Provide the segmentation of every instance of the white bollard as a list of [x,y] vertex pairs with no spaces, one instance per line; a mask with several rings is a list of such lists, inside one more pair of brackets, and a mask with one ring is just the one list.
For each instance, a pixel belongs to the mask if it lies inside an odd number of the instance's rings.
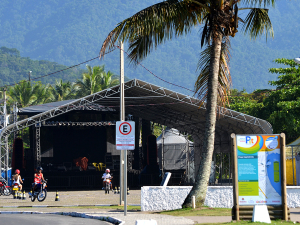
[[151,220],[153,219],[149,220],[137,220],[135,224],[136,225],[157,225],[157,224],[156,220]]
[[258,222],[271,223],[270,217],[268,212],[267,205],[255,205],[253,211],[252,222]]
[[195,200],[195,196],[192,196],[192,208],[195,209],[196,207]]

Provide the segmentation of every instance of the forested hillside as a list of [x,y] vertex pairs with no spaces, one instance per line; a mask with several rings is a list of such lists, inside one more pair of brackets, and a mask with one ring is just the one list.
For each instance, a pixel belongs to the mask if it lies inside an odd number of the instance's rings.
[[[95,57],[99,54],[102,43],[109,31],[113,29],[117,23],[138,11],[152,4],[159,2],[161,0],[148,0],[144,1],[136,0],[127,1],[121,0],[102,1],[98,0],[56,0],[40,1],[34,0],[30,1],[22,0],[1,0],[0,5],[0,46],[19,49],[22,57],[29,57],[35,60],[45,60],[56,62],[61,65],[73,65]],[[300,31],[298,22],[300,18],[298,11],[300,7],[300,2],[295,0],[277,0],[276,7],[269,10],[274,28],[275,38],[267,41],[263,38],[255,42],[244,36],[241,29],[231,43],[232,47],[231,52],[231,70],[233,81],[233,88],[241,89],[245,88],[249,92],[259,88],[268,88],[268,81],[276,79],[276,75],[268,73],[268,68],[277,66],[271,61],[277,58],[293,58],[299,56],[299,42],[298,38]],[[155,74],[169,81],[192,89],[195,81],[197,64],[201,50],[200,48],[199,27],[188,36],[167,42],[161,46],[142,63]],[[130,66],[125,69],[126,75],[130,78],[137,78],[188,94],[193,94],[177,87],[168,85],[158,79],[139,66],[135,68]],[[106,56],[102,62],[95,59],[91,65],[106,64],[106,69],[119,74],[119,53],[116,51]],[[10,81],[10,77],[6,73],[0,77],[5,84],[16,81],[16,77]],[[27,74],[21,74],[19,79],[27,78]],[[247,15],[240,11],[240,16]],[[51,68],[52,73],[57,68]],[[29,65],[28,70],[32,70]]]
[[84,70],[78,67],[73,69],[63,70],[68,67],[57,63],[44,60],[33,60],[28,57],[21,57],[20,52],[16,49],[11,49],[4,47],[0,47],[0,86],[3,86],[5,84],[9,84],[18,82],[21,80],[29,80],[29,71],[32,71],[31,75],[31,79],[35,80],[35,78],[49,74],[55,71],[65,70],[49,76],[46,76],[42,78],[35,81],[41,81],[44,83],[54,83],[55,79],[60,78],[67,81],[74,81],[78,78],[80,78],[82,73]]

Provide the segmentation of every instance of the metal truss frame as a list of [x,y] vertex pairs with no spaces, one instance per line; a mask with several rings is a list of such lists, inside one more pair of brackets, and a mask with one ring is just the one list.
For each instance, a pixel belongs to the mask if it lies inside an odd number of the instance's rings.
[[[179,130],[187,132],[191,134],[199,135],[203,129],[203,118],[206,108],[206,104],[195,98],[178,93],[140,80],[135,79],[125,83],[124,88],[126,97],[136,97],[136,101],[132,102],[126,103],[126,112],[131,114],[135,113],[141,117],[154,122],[174,127]],[[88,96],[78,99],[36,115],[10,125],[2,129],[0,136],[0,143],[1,147],[0,154],[0,168],[8,169],[8,161],[3,159],[8,158],[8,153],[7,140],[10,134],[36,124],[41,124],[45,121],[65,113],[75,110],[97,110],[105,108],[110,111],[114,111],[113,107],[119,107],[119,102],[112,100],[120,95],[120,86],[118,85]],[[268,122],[248,115],[224,108],[219,108],[220,121],[225,121],[218,127],[224,131],[231,131],[237,128],[243,131],[266,133],[272,133],[272,127]],[[149,106],[143,112],[132,104],[140,101],[145,106]],[[243,126],[248,128],[243,130]]]
[[[112,87],[114,88],[109,88],[100,92],[85,97],[80,99],[75,100],[69,103],[39,114],[17,122],[6,127],[2,129],[0,136],[0,170],[5,169],[3,170],[8,171],[9,163],[7,159],[9,154],[8,143],[8,138],[11,133],[17,132],[27,127],[32,126],[38,124],[42,124],[42,122],[68,112],[75,110],[84,110],[82,109],[91,110],[95,110],[94,106],[96,102],[104,98],[115,95],[115,94],[119,93],[119,86]],[[125,86],[125,90],[131,87]],[[41,154],[36,151],[36,155]],[[36,136],[40,136],[40,132],[39,135],[37,133]],[[40,145],[38,150],[40,151]],[[114,110],[109,110],[112,111]]]
[[81,122],[63,121],[59,121],[61,122],[55,121],[57,122],[52,121],[51,122],[47,122],[42,124],[42,126],[112,126],[116,125],[116,122],[114,121],[110,121],[92,122]]
[[35,151],[36,157],[35,168],[40,167],[41,165],[41,152],[40,137],[40,131],[41,133],[40,129],[41,131],[40,127],[41,128],[40,124],[36,124],[36,140],[35,138],[36,142]]

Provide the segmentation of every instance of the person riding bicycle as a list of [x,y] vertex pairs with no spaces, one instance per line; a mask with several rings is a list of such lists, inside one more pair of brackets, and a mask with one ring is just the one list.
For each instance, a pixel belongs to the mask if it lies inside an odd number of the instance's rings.
[[18,185],[20,189],[21,192],[22,190],[22,186],[23,182],[21,177],[20,175],[20,171],[21,170],[17,169],[16,168],[15,173],[12,178],[13,182],[13,184],[18,184]]
[[33,193],[36,187],[41,185],[42,181],[44,181],[45,180],[43,176],[43,172],[42,174],[43,168],[41,167],[39,167],[35,170],[37,171],[34,175],[34,185],[32,189],[32,193]]
[[[106,183],[106,179],[111,179],[112,177],[110,174],[110,169],[107,168],[105,171],[105,172],[102,177],[103,179],[103,188],[101,189],[105,189]],[[111,190],[112,188],[112,183],[110,184],[111,186]]]

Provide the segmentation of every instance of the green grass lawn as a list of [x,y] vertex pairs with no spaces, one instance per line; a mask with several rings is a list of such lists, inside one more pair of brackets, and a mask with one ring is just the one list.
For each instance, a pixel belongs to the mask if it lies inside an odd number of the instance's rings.
[[[109,209],[118,211],[122,211],[124,210],[124,206],[115,205],[113,206],[81,206],[67,207],[69,208],[90,209]],[[141,211],[141,207],[139,206],[127,206],[127,210],[130,211]]]
[[190,208],[185,208],[176,210],[168,211],[164,211],[158,213],[162,214],[165,214],[175,216],[231,216],[231,209],[225,208],[215,208],[203,207],[201,208],[194,209]]
[[[198,225],[249,225],[254,223],[250,221],[232,221],[234,222],[226,223],[207,223],[195,224]],[[279,220],[278,220],[271,221],[271,224],[274,225],[291,225],[294,223],[290,221],[287,221],[289,222]],[[261,224],[262,225],[266,225],[266,223],[256,222],[253,224],[257,225]]]

